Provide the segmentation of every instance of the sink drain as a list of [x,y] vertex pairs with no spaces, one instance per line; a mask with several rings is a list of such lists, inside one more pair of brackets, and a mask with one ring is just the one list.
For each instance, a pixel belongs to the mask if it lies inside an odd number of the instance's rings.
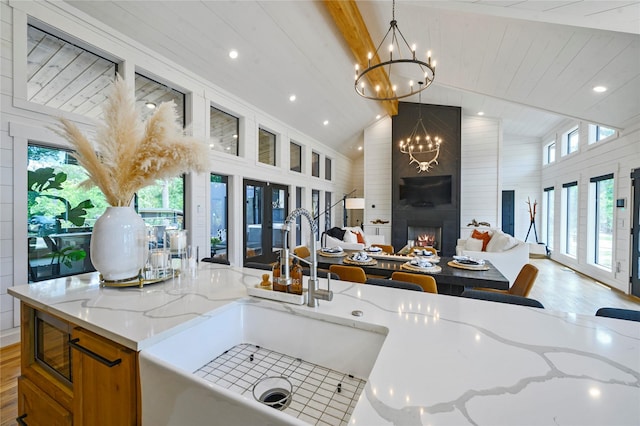
[[275,376],[273,377],[267,377],[260,380],[254,385],[253,391],[253,395],[256,400],[266,405],[279,410],[285,410],[289,405],[292,398],[292,384],[288,379],[282,376]]

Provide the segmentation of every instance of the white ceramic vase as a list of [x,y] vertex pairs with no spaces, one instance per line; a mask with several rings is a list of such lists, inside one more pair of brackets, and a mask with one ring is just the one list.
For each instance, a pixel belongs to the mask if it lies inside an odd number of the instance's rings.
[[111,281],[133,279],[137,277],[145,265],[147,256],[146,228],[143,220],[132,207],[108,207],[102,216],[98,219],[94,225],[90,244],[91,260],[97,271],[101,273],[104,280]]

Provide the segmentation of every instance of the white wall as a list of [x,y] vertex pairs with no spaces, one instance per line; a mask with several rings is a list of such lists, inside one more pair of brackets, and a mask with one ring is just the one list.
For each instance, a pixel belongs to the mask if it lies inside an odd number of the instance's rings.
[[[640,167],[640,121],[615,137],[594,144],[588,145],[588,123],[571,121],[565,121],[544,138],[538,149],[542,152],[543,145],[550,141],[556,140],[556,162],[542,167],[541,178],[541,188],[555,187],[554,248],[552,258],[615,288],[627,293],[629,292],[630,261],[630,229],[632,192],[630,174],[632,169]],[[589,259],[589,242],[587,236],[590,228],[589,215],[589,178],[614,173],[615,191],[615,198],[626,198],[626,208],[614,208],[614,257],[612,270],[607,270],[592,263]],[[579,205],[578,226],[578,243],[577,256],[573,257],[563,253],[561,239],[563,230],[561,213],[562,201],[562,183],[578,181],[578,201]],[[564,157],[560,155],[561,141],[562,134],[579,124],[579,150]]]
[[[189,93],[187,111],[192,111],[190,118],[193,134],[208,144],[209,124],[208,105],[214,104],[241,118],[241,144],[239,157],[211,150],[211,172],[229,176],[230,189],[229,240],[231,263],[240,264],[242,257],[243,232],[243,179],[247,178],[287,185],[290,191],[290,206],[295,206],[295,186],[305,187],[302,207],[311,208],[311,188],[320,190],[323,203],[325,191],[332,191],[334,200],[351,190],[352,172],[350,159],[329,148],[320,141],[313,139],[211,83],[139,45],[116,31],[78,12],[66,3],[12,2],[0,0],[2,56],[0,98],[2,113],[0,124],[0,271],[1,294],[0,330],[7,336],[7,330],[18,325],[18,303],[6,293],[8,287],[27,283],[27,233],[26,186],[27,143],[31,140],[63,147],[69,146],[48,129],[60,114],[57,110],[29,103],[26,99],[26,24],[29,15],[76,39],[95,47],[116,59],[121,74],[132,83],[135,70],[152,70],[155,75]],[[209,244],[209,174],[187,176],[186,184],[187,200],[186,205],[187,225],[192,244],[200,246],[203,257]],[[257,161],[257,134],[259,126],[264,126],[277,134],[278,166],[263,165]],[[311,150],[321,153],[321,176],[324,176],[324,157],[332,158],[333,180],[311,177]],[[303,145],[303,173],[291,172],[289,168],[289,142],[290,138]],[[91,122],[82,116],[64,114],[86,131],[92,131]],[[334,223],[341,224],[342,210],[335,208]],[[303,242],[309,234],[303,230]]]
[[500,228],[501,224],[501,213],[499,208],[501,197],[501,152],[502,148],[501,127],[498,120],[483,117],[471,116],[462,116],[461,164],[461,227],[465,227],[472,219],[490,223],[492,227]]
[[[364,135],[365,139],[365,150],[364,155],[365,159],[364,174],[366,208],[364,212],[364,228],[367,234],[377,235],[383,235],[385,243],[391,244],[391,227],[390,222],[392,214],[392,151],[392,119],[386,116],[365,129]],[[370,224],[375,219],[390,221],[386,224]]]

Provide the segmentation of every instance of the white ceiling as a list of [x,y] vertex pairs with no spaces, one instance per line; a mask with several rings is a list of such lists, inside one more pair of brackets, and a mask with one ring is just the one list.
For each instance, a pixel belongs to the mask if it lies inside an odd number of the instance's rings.
[[[396,5],[396,17],[400,29],[409,43],[416,43],[419,51],[431,49],[438,64],[435,83],[421,95],[424,103],[461,106],[465,115],[473,115],[482,110],[487,117],[501,118],[505,134],[540,137],[565,118],[581,119],[621,130],[640,118],[640,1],[399,1]],[[285,123],[349,156],[357,155],[357,147],[363,128],[374,122],[377,114],[385,114],[379,103],[358,97],[353,88],[353,57],[322,3],[314,1],[67,1],[73,6],[266,112]],[[391,17],[391,1],[359,1],[358,6],[376,46],[387,31]],[[605,85],[609,90],[602,94],[593,93],[592,86]],[[232,61],[227,54],[232,49],[239,50],[239,57]],[[293,92],[298,97],[294,104],[288,100]]]

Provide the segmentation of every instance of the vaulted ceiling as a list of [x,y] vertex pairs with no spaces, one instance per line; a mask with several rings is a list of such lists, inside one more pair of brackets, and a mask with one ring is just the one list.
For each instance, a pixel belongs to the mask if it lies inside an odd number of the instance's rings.
[[[583,120],[622,130],[640,118],[640,1],[411,1],[397,0],[395,14],[400,28],[409,43],[416,43],[419,51],[430,49],[438,63],[436,81],[422,95],[423,103],[461,106],[465,115],[483,114],[501,120],[505,134],[540,137],[565,118]],[[353,89],[353,66],[356,60],[322,1],[203,1],[67,1],[73,6],[166,58],[181,65],[292,127],[349,156],[357,155],[357,144],[364,128],[386,111],[379,103],[359,97]],[[358,1],[357,5],[375,44],[382,40],[391,19],[391,1]],[[598,84],[609,89],[600,95],[591,89]],[[230,59],[228,53],[233,48],[239,52],[238,59]],[[291,94],[296,94],[296,102],[288,101]]]

